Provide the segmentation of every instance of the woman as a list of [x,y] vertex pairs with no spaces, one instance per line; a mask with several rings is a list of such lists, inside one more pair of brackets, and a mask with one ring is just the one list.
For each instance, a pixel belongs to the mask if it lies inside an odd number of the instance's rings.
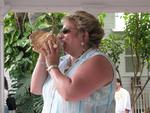
[[[63,43],[63,48],[66,53],[67,54],[59,59],[59,47],[53,47],[52,43],[48,41],[41,49],[37,63],[32,76],[31,85],[31,92],[35,94],[42,94],[44,102],[42,113],[114,113],[115,106],[114,108],[115,79],[114,70],[112,65],[109,59],[102,53],[98,49],[98,47],[104,34],[103,30],[97,19],[92,15],[84,11],[76,11],[75,14],[68,16],[64,17],[63,22],[63,28],[61,33],[59,36],[60,42]],[[43,64],[43,62],[49,66],[47,69]]]

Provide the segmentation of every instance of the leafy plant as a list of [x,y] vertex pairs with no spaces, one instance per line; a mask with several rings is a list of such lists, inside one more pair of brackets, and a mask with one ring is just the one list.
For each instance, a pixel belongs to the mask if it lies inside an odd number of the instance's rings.
[[43,13],[38,17],[37,17],[32,25],[29,21],[28,13],[15,13],[11,12],[6,15],[6,16],[4,20],[5,25],[4,26],[4,44],[5,52],[4,50],[5,58],[5,69],[9,72],[10,76],[16,79],[16,89],[17,87],[15,98],[16,98],[17,108],[17,113],[40,113],[41,111],[42,101],[42,97],[40,96],[31,95],[29,91],[30,81],[31,77],[38,55],[37,53],[33,52],[29,42],[28,37],[31,33],[32,31],[40,29],[46,29],[49,31],[53,30],[54,33],[58,33],[60,28],[61,28],[61,24],[60,20],[65,15],[62,13]]
[[120,53],[121,55],[124,51],[124,43],[122,39],[123,37],[120,36],[122,35],[111,33],[113,34],[111,34],[106,38],[103,39],[101,44],[99,48],[101,48],[99,49],[105,53],[105,54],[109,56],[114,64],[119,77],[121,80],[121,76],[119,71],[120,59]]
[[[134,70],[134,77],[131,84],[132,92],[132,98],[133,108],[137,100],[142,93],[145,87],[149,81],[150,79],[149,73],[150,59],[150,53],[149,55],[150,47],[150,14],[148,13],[126,13],[124,17],[125,19],[126,28],[125,31],[125,42],[126,48],[130,50],[132,58],[132,62]],[[139,77],[140,78],[142,75],[144,67],[146,67],[148,72],[146,73],[148,73],[146,83],[145,81],[144,85],[140,86],[140,88],[136,86],[136,83]],[[140,91],[137,90],[141,89],[140,90]],[[135,59],[137,60],[134,60]]]
[[98,14],[98,19],[101,25],[104,27],[104,20],[106,16],[106,13],[102,13]]

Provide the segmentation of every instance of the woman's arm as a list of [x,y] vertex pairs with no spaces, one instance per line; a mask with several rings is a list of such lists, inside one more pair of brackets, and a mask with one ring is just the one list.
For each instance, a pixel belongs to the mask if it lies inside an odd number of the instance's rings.
[[38,59],[37,62],[37,63],[32,74],[31,83],[30,88],[30,92],[37,95],[41,95],[42,91],[42,87],[46,79],[48,74],[46,70],[46,65],[44,56],[41,55],[43,54],[40,54]]
[[49,72],[52,78],[54,79],[56,87],[57,90],[64,99],[70,101],[74,101],[82,99],[88,96],[94,92],[96,90],[108,84],[113,80],[113,76],[114,72],[113,71],[112,66],[108,60],[103,56],[99,56],[97,55],[90,59],[80,66],[79,66],[77,70],[71,78],[68,77],[62,74],[58,68],[52,68]]
[[[65,100],[74,101],[82,99],[90,95],[95,91],[100,88],[101,88],[110,83],[113,79],[114,74],[112,66],[108,60],[103,56],[98,55],[91,58],[86,61],[78,67],[72,77],[70,78],[64,75],[64,74],[55,66],[59,64],[59,48],[54,48],[51,43],[52,42],[48,41],[49,42],[44,44],[44,48],[42,50],[43,55],[45,56],[47,64],[49,65],[49,72],[51,77],[54,81],[54,82],[56,89],[59,93]],[[54,68],[51,68],[52,67]]]

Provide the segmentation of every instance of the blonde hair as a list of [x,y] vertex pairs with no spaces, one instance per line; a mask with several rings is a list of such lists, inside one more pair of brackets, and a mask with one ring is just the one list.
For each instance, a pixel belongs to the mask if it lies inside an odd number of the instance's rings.
[[73,21],[74,22],[76,26],[79,31],[87,31],[89,34],[89,44],[88,42],[89,47],[98,47],[99,43],[100,45],[101,39],[102,39],[104,35],[104,31],[99,22],[98,19],[96,19],[93,15],[88,13],[84,11],[76,11],[74,14],[67,16],[64,17],[64,21],[65,20]]

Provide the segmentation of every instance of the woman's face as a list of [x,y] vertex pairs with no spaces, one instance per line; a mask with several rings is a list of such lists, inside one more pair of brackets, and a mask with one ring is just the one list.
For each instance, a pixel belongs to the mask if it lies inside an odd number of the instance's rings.
[[80,34],[81,34],[78,30],[75,24],[71,21],[65,20],[63,23],[63,27],[61,36],[60,40],[63,44],[63,47],[65,52],[70,54],[73,55],[77,52],[75,51],[81,50],[82,46],[81,48],[81,44],[82,38]]

